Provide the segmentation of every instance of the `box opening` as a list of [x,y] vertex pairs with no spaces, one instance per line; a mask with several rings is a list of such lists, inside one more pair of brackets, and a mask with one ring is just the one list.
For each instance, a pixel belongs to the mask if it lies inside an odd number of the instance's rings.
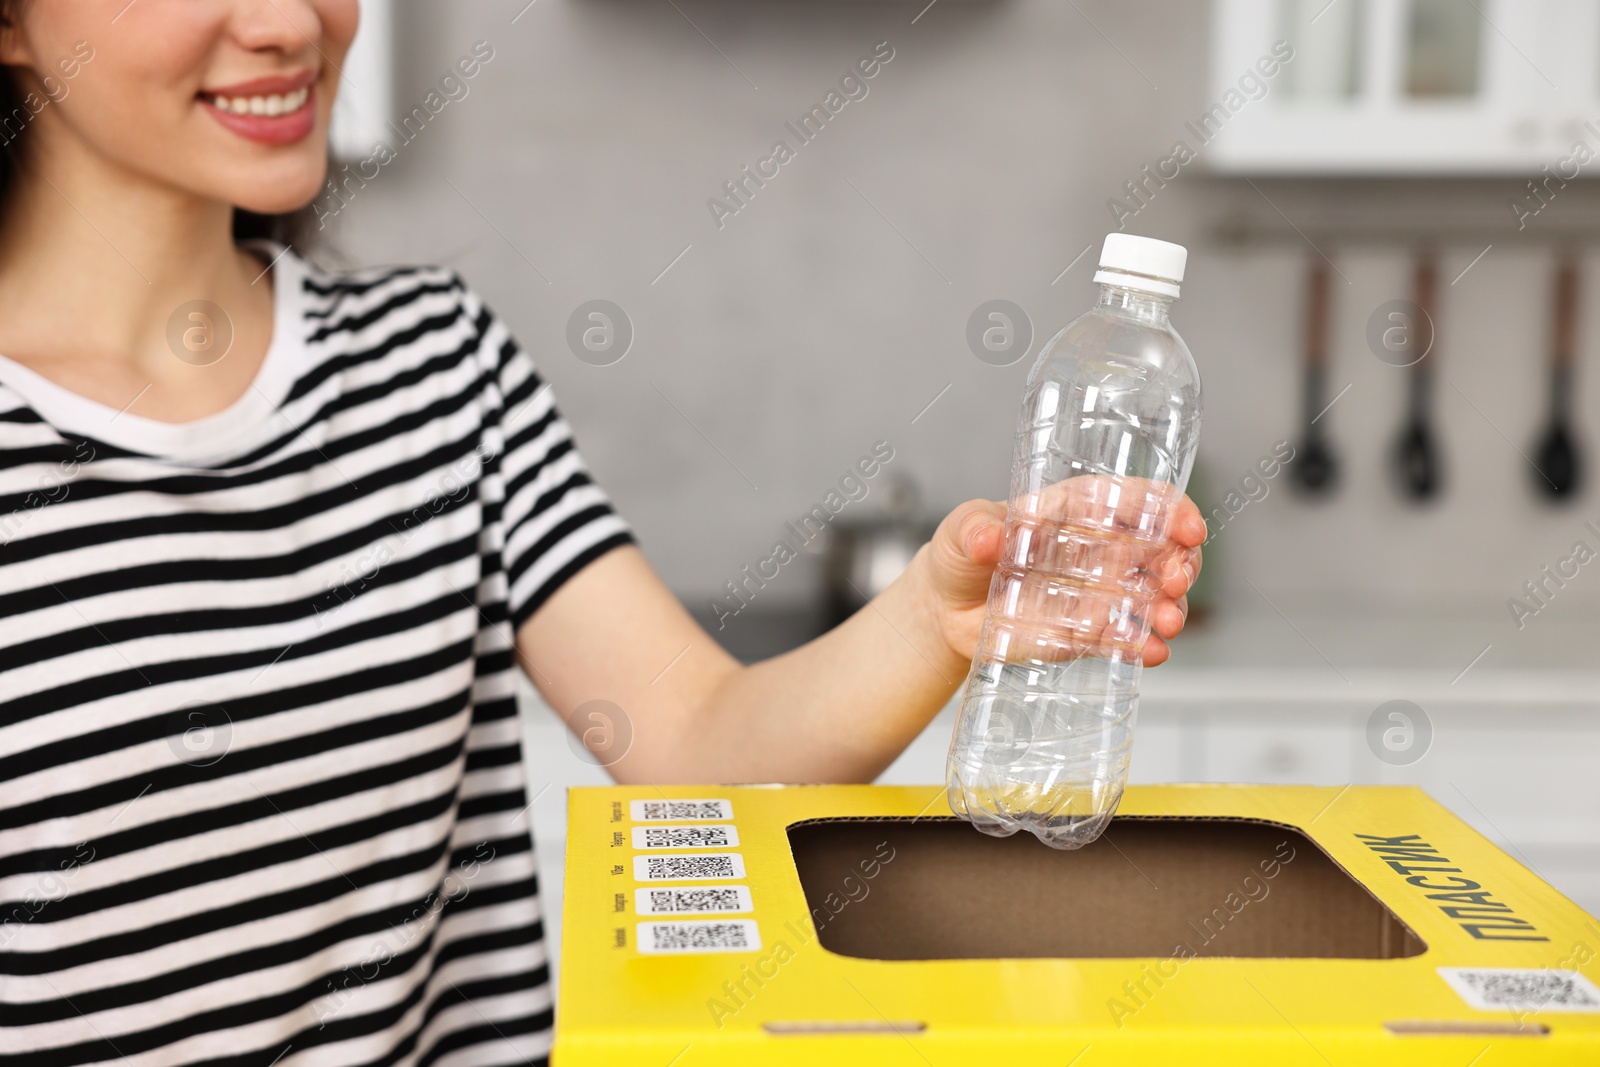
[[1252,819],[1118,816],[1097,842],[1076,851],[1055,851],[1026,834],[993,839],[956,818],[876,818],[807,820],[789,825],[788,836],[800,880],[822,948],[842,955],[881,960],[1013,958],[1160,958],[1176,956],[1386,959],[1416,956],[1427,948],[1395,915],[1299,830],[1284,824]]

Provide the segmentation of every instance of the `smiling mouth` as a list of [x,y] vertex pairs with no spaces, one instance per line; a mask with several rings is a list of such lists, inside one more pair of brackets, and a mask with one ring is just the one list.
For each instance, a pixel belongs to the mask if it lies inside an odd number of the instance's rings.
[[230,96],[201,92],[200,98],[221,111],[239,115],[274,117],[292,114],[306,106],[310,93],[310,87],[306,86],[285,93],[238,96]]

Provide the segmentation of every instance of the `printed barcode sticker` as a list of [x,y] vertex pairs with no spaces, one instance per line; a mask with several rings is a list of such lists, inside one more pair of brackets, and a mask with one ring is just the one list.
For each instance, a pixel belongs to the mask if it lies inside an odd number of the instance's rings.
[[657,800],[634,800],[629,804],[632,821],[699,821],[728,820],[733,818],[731,801],[724,799],[661,799]]
[[633,859],[635,880],[645,882],[744,879],[745,867],[741,856],[736,853],[713,853],[714,854],[646,855],[637,856]]
[[740,842],[734,825],[686,825],[682,826],[637,826],[632,829],[632,846],[637,849],[719,848],[737,847]]
[[651,888],[640,888],[635,891],[636,912],[640,915],[698,914],[726,913],[735,914],[752,912],[753,908],[750,890],[745,885],[732,886]]
[[757,924],[752,920],[688,920],[684,921],[650,921],[637,924],[637,945],[640,952],[651,954],[675,954],[755,951],[761,947]]
[[1600,988],[1582,974],[1567,970],[1500,968],[1438,968],[1438,973],[1469,1005],[1480,1010],[1535,1012],[1577,1012],[1600,1013]]

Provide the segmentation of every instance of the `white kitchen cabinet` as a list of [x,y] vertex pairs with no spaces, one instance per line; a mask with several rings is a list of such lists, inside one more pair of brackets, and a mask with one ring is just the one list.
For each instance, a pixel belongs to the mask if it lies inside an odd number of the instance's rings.
[[[1589,0],[1218,0],[1214,9],[1212,64],[1213,125],[1221,128],[1197,153],[1218,173],[1274,175],[1515,175],[1543,181],[1545,165],[1557,170],[1579,138],[1600,151],[1600,133],[1583,125],[1600,115],[1600,7]],[[1279,40],[1294,48],[1293,58],[1267,82],[1266,94],[1252,98],[1257,79],[1240,84]]]
[[1354,733],[1348,711],[1337,711],[1313,715],[1284,715],[1281,710],[1262,709],[1248,710],[1197,709],[1184,716],[1193,719],[1197,766],[1190,765],[1192,780],[1286,784],[1343,785],[1352,779],[1351,739]]
[[1504,705],[1429,703],[1433,742],[1418,761],[1401,767],[1382,762],[1367,746],[1366,723],[1372,706],[1358,703],[1300,704],[1253,696],[1230,702],[1165,700],[1142,709],[1131,773],[1133,782],[1157,783],[1174,781],[1416,785],[1592,913],[1600,915],[1600,716],[1592,705],[1555,704]]

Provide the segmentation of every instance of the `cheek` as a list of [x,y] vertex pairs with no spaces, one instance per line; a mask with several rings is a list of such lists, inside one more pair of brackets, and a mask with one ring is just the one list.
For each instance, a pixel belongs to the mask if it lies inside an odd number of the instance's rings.
[[325,62],[316,88],[324,130],[330,121],[335,100],[341,89],[340,74],[360,24],[360,9],[358,0],[314,0],[313,6],[320,22],[322,32],[318,47]]
[[76,77],[63,83],[66,93],[51,116],[73,130],[79,138],[100,155],[141,171],[164,170],[162,163],[182,147],[186,124],[192,121],[197,80],[189,73],[194,67],[175,58],[170,64],[158,63],[171,48],[132,54],[125,49],[98,48],[92,61],[84,65]]
[[343,59],[353,40],[358,27],[360,16],[358,0],[316,0],[314,7],[322,26],[321,50],[335,65],[343,67]]
[[[195,95],[212,51],[225,29],[224,15],[201,4],[183,18],[175,18],[158,3],[143,11],[136,5],[111,28],[95,20],[103,5],[97,2],[81,4],[29,4],[29,27],[42,69],[53,70],[64,92],[51,118],[69,127],[93,149],[110,158],[143,169],[182,150],[184,125],[192,120]],[[65,58],[77,60],[74,77],[64,78],[57,63]],[[106,18],[119,14],[113,3]]]

